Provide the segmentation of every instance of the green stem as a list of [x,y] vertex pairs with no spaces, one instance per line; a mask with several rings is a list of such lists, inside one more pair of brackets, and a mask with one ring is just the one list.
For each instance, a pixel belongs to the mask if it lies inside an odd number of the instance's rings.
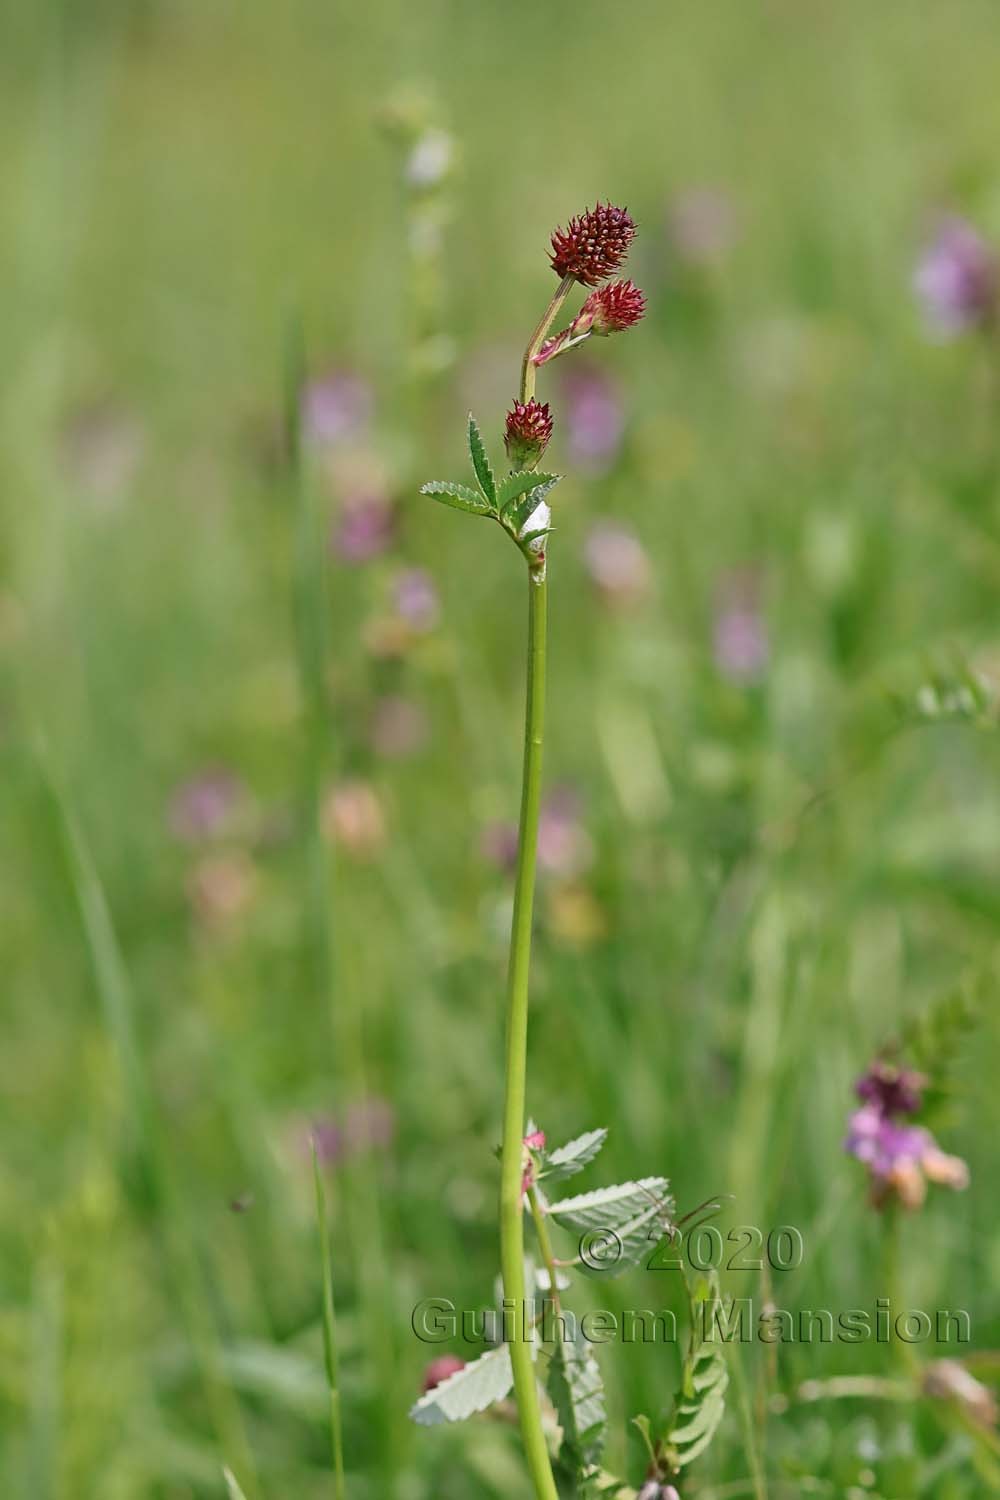
[[345,1500],[346,1493],[344,1467],[342,1423],[339,1380],[338,1346],[330,1251],[329,1224],[324,1186],[315,1143],[313,1141],[312,1154],[317,1218],[322,1264],[324,1357],[329,1399],[331,1448],[334,1474],[333,1489],[335,1500]]
[[514,1385],[527,1464],[537,1500],[558,1500],[544,1433],[527,1324],[522,1196],[522,1172],[526,1082],[529,973],[542,762],[546,651],[546,582],[535,572],[529,575],[529,630],[525,738],[519,840],[507,993],[506,1057],[500,1204],[501,1266],[505,1298],[514,1315],[510,1351]]
[[561,281],[551,301],[533,333],[526,349],[522,364],[520,400],[526,404],[534,395],[537,368],[534,363],[534,357],[538,353],[555,318],[575,284],[574,277],[565,277]]
[[528,1189],[528,1200],[543,1262],[549,1277],[549,1298],[557,1314],[561,1311],[557,1277],[557,1270],[547,1225],[536,1188],[533,1186]]

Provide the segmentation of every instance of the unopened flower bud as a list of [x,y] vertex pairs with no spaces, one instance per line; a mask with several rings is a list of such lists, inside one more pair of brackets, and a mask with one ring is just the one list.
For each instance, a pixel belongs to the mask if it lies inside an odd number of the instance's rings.
[[506,420],[505,435],[505,447],[513,468],[518,471],[532,468],[540,459],[552,435],[553,423],[548,403],[540,403],[533,398],[526,403],[515,400]]
[[636,225],[625,209],[598,202],[593,209],[571,219],[565,229],[558,228],[551,237],[551,266],[559,277],[572,277],[586,286],[595,286],[615,272],[624,261],[635,234]]
[[644,293],[630,280],[620,280],[597,288],[587,298],[571,329],[571,337],[577,337],[588,332],[602,336],[625,330],[635,324],[643,317],[645,310]]

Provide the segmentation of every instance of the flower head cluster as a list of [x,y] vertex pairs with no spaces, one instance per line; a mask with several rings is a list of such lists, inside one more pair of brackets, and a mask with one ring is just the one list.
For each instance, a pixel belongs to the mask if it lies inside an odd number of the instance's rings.
[[641,290],[630,280],[618,280],[595,289],[587,298],[572,326],[572,336],[588,332],[603,336],[622,331],[636,324],[645,313],[645,298]]
[[507,453],[515,470],[530,469],[539,461],[547,446],[553,432],[553,421],[548,403],[541,403],[533,398],[526,403],[515,400],[506,418],[504,443]]
[[634,326],[645,313],[644,293],[630,280],[602,281],[622,265],[635,233],[635,224],[625,210],[598,203],[595,209],[571,220],[567,230],[557,230],[552,238],[553,250],[552,265],[562,277],[570,277],[593,289],[571,325],[547,339],[531,356],[534,365],[542,365],[579,344],[592,335],[606,336]]
[[935,237],[925,249],[914,273],[914,289],[923,307],[928,326],[938,337],[949,338],[990,323],[997,313],[1000,294],[1000,262],[995,252],[968,222],[953,216],[941,224]]
[[571,219],[565,229],[557,228],[551,236],[551,266],[560,278],[571,277],[586,286],[595,286],[615,272],[624,261],[636,231],[635,223],[625,209],[598,202],[593,209]]
[[960,1158],[943,1153],[929,1129],[899,1117],[913,1116],[920,1107],[925,1079],[920,1074],[877,1060],[857,1082],[856,1091],[864,1103],[851,1115],[844,1149],[868,1167],[873,1203],[879,1208],[894,1200],[913,1210],[924,1202],[928,1181],[958,1190],[966,1188],[969,1181],[968,1165]]

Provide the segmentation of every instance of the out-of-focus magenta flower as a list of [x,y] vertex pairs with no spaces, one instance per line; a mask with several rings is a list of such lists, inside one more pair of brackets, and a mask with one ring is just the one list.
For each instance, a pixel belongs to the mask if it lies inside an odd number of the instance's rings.
[[430,631],[437,625],[440,614],[440,599],[432,576],[426,570],[419,568],[408,568],[401,571],[393,581],[393,598],[396,614],[413,630],[422,634]]
[[454,1355],[442,1355],[430,1362],[423,1373],[421,1388],[423,1395],[433,1389],[458,1372],[465,1368],[465,1361]]
[[937,337],[950,338],[976,327],[991,323],[996,315],[1000,266],[996,253],[970,224],[956,216],[943,220],[935,236],[923,251],[914,274],[914,288],[921,303],[930,330]]
[[388,695],[378,700],[375,706],[371,731],[372,746],[376,754],[389,759],[406,757],[418,751],[427,743],[429,732],[427,716],[420,704],[398,695]]
[[720,262],[735,242],[738,229],[737,215],[731,198],[725,190],[717,186],[701,185],[686,189],[678,193],[671,204],[668,216],[668,236],[678,258],[692,265],[706,265]]
[[876,1105],[867,1104],[851,1115],[844,1150],[868,1167],[874,1204],[881,1207],[893,1197],[908,1208],[917,1208],[924,1202],[927,1181],[960,1190],[968,1186],[969,1174],[967,1164],[959,1158],[942,1152],[930,1131],[918,1125],[898,1123],[884,1114]]
[[593,844],[582,822],[582,802],[574,788],[564,785],[555,787],[545,799],[540,813],[538,833],[538,860],[541,867],[551,873],[565,877],[580,875],[593,861]]
[[565,404],[568,451],[574,464],[594,474],[603,473],[611,466],[619,450],[624,430],[624,411],[614,379],[589,366],[567,371],[563,387]]
[[611,603],[625,603],[641,596],[648,588],[651,572],[648,558],[636,534],[628,527],[618,522],[602,521],[592,527],[585,542],[584,559],[591,578],[604,597]]
[[512,466],[516,471],[529,468],[539,461],[549,442],[553,431],[553,421],[548,403],[541,403],[533,398],[526,403],[515,400],[506,418],[504,444]]
[[303,392],[301,416],[304,438],[315,447],[329,447],[351,437],[366,425],[370,419],[372,407],[372,393],[366,382],[357,375],[343,371],[331,371],[307,384]]
[[173,835],[184,842],[197,843],[211,839],[227,831],[247,797],[245,785],[234,773],[223,767],[209,767],[179,785],[172,796],[168,812],[168,824]]
[[385,553],[394,542],[396,533],[396,518],[393,506],[384,496],[359,494],[347,500],[335,525],[333,540],[333,549],[343,561],[355,565],[367,562]]
[[310,1149],[314,1149],[318,1160],[322,1166],[336,1166],[347,1156],[347,1140],[345,1131],[339,1123],[326,1115],[313,1120],[308,1127],[308,1144]]
[[727,575],[722,581],[717,592],[713,633],[714,657],[719,671],[733,682],[747,684],[758,680],[766,668],[769,656],[769,646],[766,626],[760,606],[758,579],[752,571],[744,570]]
[[484,860],[507,872],[514,870],[518,849],[518,830],[516,824],[505,822],[496,822],[488,825],[483,831],[480,843],[480,850]]
[[927,1081],[925,1076],[911,1069],[903,1069],[882,1060],[876,1060],[856,1083],[856,1093],[862,1101],[873,1106],[886,1116],[915,1114],[921,1107],[922,1093]]
[[[383,1151],[391,1146],[395,1132],[395,1114],[390,1103],[383,1098],[373,1096],[362,1099],[349,1107],[343,1120],[327,1114],[314,1117],[309,1121],[305,1131],[305,1144],[310,1151],[314,1149],[321,1164],[325,1166],[337,1166],[369,1151]],[[297,1138],[303,1138],[296,1130]]]
[[551,236],[551,266],[560,278],[571,276],[584,285],[595,286],[613,274],[624,261],[637,229],[626,209],[598,202],[593,209],[571,219],[565,229],[558,228]]
[[[538,867],[550,874],[566,878],[577,876],[591,865],[594,853],[592,841],[582,823],[580,798],[572,787],[562,786],[553,789],[543,802],[539,817],[538,840]],[[518,847],[518,833],[516,824],[495,823],[484,831],[481,847],[485,858],[505,871],[512,870],[516,862]]]

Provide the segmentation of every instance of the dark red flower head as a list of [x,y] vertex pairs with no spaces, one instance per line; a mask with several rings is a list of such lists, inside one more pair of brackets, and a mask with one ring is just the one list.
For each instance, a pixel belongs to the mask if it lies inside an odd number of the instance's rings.
[[644,293],[630,280],[619,280],[600,287],[590,293],[573,324],[572,333],[576,335],[589,331],[599,335],[607,335],[630,328],[643,317],[645,310]]
[[553,421],[548,403],[542,404],[533,398],[526,403],[515,400],[506,418],[505,446],[513,467],[517,470],[529,468],[540,459],[552,435]]
[[586,286],[595,286],[615,272],[623,263],[635,234],[636,225],[625,209],[598,202],[593,209],[571,219],[566,229],[556,229],[551,238],[552,249],[551,266],[559,277],[571,276]]

